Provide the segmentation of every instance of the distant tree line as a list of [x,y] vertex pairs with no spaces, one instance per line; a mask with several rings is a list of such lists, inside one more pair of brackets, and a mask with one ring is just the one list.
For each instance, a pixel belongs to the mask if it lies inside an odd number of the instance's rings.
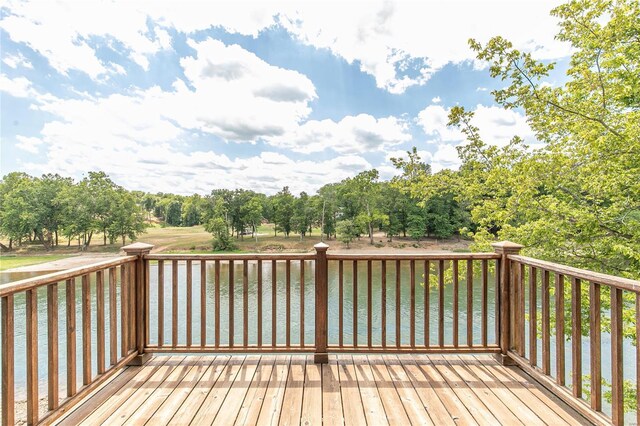
[[38,242],[48,250],[58,246],[61,236],[67,239],[67,245],[71,245],[74,239],[81,248],[85,248],[90,244],[95,233],[102,233],[103,244],[114,243],[119,238],[124,245],[126,238],[135,239],[145,228],[144,210],[138,205],[136,193],[130,192],[117,185],[103,172],[89,172],[87,177],[76,183],[73,179],[53,174],[46,174],[39,178],[19,172],[15,172],[4,176],[0,182],[0,234],[8,239],[8,248],[27,242]]
[[314,196],[303,192],[294,196],[286,185],[280,192],[270,196],[245,189],[216,189],[206,196],[195,195],[187,196],[160,193],[142,195],[141,204],[149,217],[154,216],[168,226],[185,226],[202,225],[214,235],[216,249],[228,249],[233,247],[230,238],[242,239],[246,234],[256,238],[258,227],[263,222],[274,223],[274,234],[281,233],[287,238],[292,234],[296,234],[302,239],[318,227],[326,239],[337,238],[348,244],[355,238],[367,236],[372,245],[374,231],[383,231],[390,242],[396,236],[411,237],[418,240],[426,236],[448,238],[457,234],[460,229],[472,227],[468,210],[457,198],[454,192],[446,190],[424,197],[412,196],[407,186],[407,179],[425,178],[431,175],[430,165],[421,162],[415,150],[410,153],[410,162],[395,160],[397,166],[404,174],[389,181],[380,181],[377,170],[365,171],[353,177],[321,187]]

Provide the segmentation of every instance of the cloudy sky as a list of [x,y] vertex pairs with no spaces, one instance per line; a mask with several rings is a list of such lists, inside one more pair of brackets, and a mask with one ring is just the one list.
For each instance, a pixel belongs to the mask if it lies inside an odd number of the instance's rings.
[[460,165],[454,148],[464,141],[458,132],[446,127],[448,108],[459,104],[476,112],[476,121],[487,143],[504,144],[515,134],[534,141],[525,119],[518,111],[505,111],[494,104],[490,91],[502,83],[491,79],[485,64],[475,61],[466,41],[471,37],[483,42],[498,34],[539,58],[559,62],[555,79],[562,79],[569,49],[552,38],[557,31],[556,22],[548,13],[558,2],[510,0],[501,1],[265,2],[102,2],[45,0],[32,2],[3,2],[0,21],[1,175],[18,170],[34,175],[51,172],[78,178],[93,170],[102,170],[128,189],[182,193],[209,193],[212,188],[245,188],[272,194],[286,185],[294,192],[313,192],[319,187],[376,167],[386,179],[395,173],[388,159],[416,146],[435,171]]

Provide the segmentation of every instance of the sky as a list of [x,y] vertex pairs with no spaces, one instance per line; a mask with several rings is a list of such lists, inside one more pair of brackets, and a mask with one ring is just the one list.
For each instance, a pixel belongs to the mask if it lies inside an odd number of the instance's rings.
[[504,145],[516,134],[532,144],[536,141],[521,111],[503,109],[494,102],[491,92],[506,83],[490,78],[486,63],[477,60],[468,45],[469,37],[484,43],[497,34],[509,39],[520,50],[531,52],[536,59],[559,63],[553,79],[562,80],[570,49],[554,39],[558,22],[548,13],[559,2],[538,0],[474,1],[371,1],[273,2],[65,1],[5,1],[0,8],[0,175],[19,170],[35,176],[51,172],[81,180],[90,171],[104,171],[117,183],[131,190],[205,195],[215,188],[242,188],[272,194],[287,186],[294,193],[313,193],[320,187],[375,167],[385,180],[397,173],[389,158],[403,156],[414,146],[434,171],[460,167],[456,147],[465,142],[462,133],[446,126],[448,109],[459,104],[475,113],[474,121],[486,143]]

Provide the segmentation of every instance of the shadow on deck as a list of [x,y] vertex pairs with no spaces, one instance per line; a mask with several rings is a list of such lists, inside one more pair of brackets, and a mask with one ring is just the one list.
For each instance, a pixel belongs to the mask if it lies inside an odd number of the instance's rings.
[[518,368],[499,365],[491,356],[483,355],[353,355],[331,355],[329,364],[314,364],[310,355],[157,356],[141,367],[128,367],[79,403],[57,423],[66,425],[85,424],[148,424],[152,425],[175,424],[240,424],[377,424],[494,424],[517,425],[552,424],[589,424],[584,418]]

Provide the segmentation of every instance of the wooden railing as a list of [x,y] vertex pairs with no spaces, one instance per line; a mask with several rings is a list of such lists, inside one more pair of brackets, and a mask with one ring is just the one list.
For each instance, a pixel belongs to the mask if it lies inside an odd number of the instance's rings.
[[[52,421],[93,390],[118,369],[133,360],[139,354],[135,344],[136,324],[129,319],[135,316],[135,266],[139,256],[125,256],[92,265],[15,282],[0,287],[1,314],[2,396],[2,425],[13,425],[16,419],[16,396],[26,401],[25,415],[27,424],[48,423]],[[41,406],[39,383],[39,327],[46,327],[47,393],[46,406]],[[26,369],[26,386],[22,390],[26,393],[16,395],[15,378],[16,361]],[[16,335],[25,337],[26,353],[16,353]],[[25,314],[24,329],[16,330],[16,310]],[[66,353],[61,357],[59,350],[59,334],[64,334],[66,342]],[[60,372],[66,376],[61,397]],[[38,309],[39,300],[46,300],[46,309]],[[77,307],[78,280],[80,283],[80,303]],[[81,335],[81,347],[77,349],[77,339]],[[79,378],[77,360],[80,355],[80,374]],[[77,328],[77,316],[80,316],[81,326]],[[62,293],[64,304],[59,304],[59,298]],[[59,319],[60,315],[63,319],[64,329]],[[96,322],[92,330],[93,317]],[[93,356],[93,347],[97,353]]]
[[[494,244],[495,253],[381,254],[327,254],[327,245],[319,243],[312,254],[254,254],[204,255],[150,254],[151,245],[137,243],[124,248],[128,256],[81,268],[21,281],[0,287],[2,348],[2,425],[13,424],[16,416],[14,367],[16,363],[14,314],[17,299],[25,304],[26,370],[26,421],[30,424],[51,422],[125,364],[143,364],[152,353],[312,352],[317,363],[327,362],[329,353],[350,352],[421,353],[493,353],[503,364],[517,364],[595,423],[624,421],[623,402],[622,320],[624,292],[635,294],[636,330],[638,321],[640,283],[519,256],[521,246],[506,242]],[[611,292],[612,419],[603,415],[601,336],[601,294]],[[38,323],[47,323],[47,409],[39,413],[38,366]],[[590,333],[590,405],[582,400],[583,386],[581,320],[588,315]],[[571,384],[566,384],[564,339],[566,279],[570,283],[571,359]],[[58,361],[59,316],[58,293],[64,286],[66,358],[63,368]],[[81,355],[82,387],[76,388],[76,315],[81,316]],[[67,377],[66,399],[59,398],[58,376],[63,369]],[[47,310],[37,311],[38,291],[46,288]],[[75,293],[78,277],[82,284],[80,308],[77,313]],[[591,311],[581,301],[588,282]],[[552,351],[555,347],[555,374],[551,371]]]
[[[623,308],[628,313],[635,313],[635,338],[640,337],[640,282],[565,266],[514,254],[508,254],[512,310],[510,319],[511,331],[509,335],[509,358],[570,405],[594,421],[609,420],[603,416],[603,346],[603,319],[610,325],[605,329],[612,344],[604,350],[610,353],[611,421],[616,425],[624,423],[624,411]],[[640,382],[640,344],[636,340],[634,359],[625,360],[631,367],[635,363],[636,406],[640,408],[640,394],[637,387]],[[585,387],[585,362],[587,358],[589,400],[584,399]],[[588,332],[588,349],[583,346],[583,330]],[[640,412],[637,408],[635,418],[636,424],[640,424]],[[567,363],[570,359],[570,377],[567,378]],[[555,354],[552,354],[552,341],[555,337]],[[555,370],[551,368],[551,359],[555,359]],[[603,309],[603,301],[608,305],[610,309]],[[570,350],[565,349],[570,339]],[[552,317],[555,325],[552,331]]]

